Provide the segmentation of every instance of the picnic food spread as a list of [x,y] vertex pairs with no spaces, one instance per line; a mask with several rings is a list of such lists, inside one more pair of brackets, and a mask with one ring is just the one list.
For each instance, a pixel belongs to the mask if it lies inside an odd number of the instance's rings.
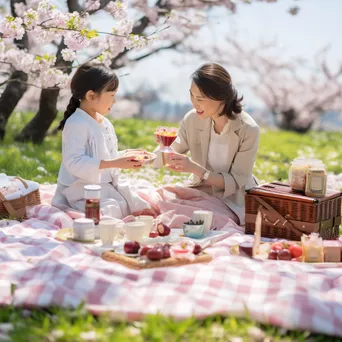
[[[292,162],[289,175],[289,184],[278,182],[274,182],[255,187],[246,192],[246,222],[245,233],[254,234],[254,241],[245,241],[231,248],[231,254],[236,254],[262,260],[275,260],[314,263],[340,263],[342,259],[342,244],[339,240],[339,226],[341,222],[341,211],[342,193],[334,191],[326,191],[326,170],[324,164],[318,159],[297,158]],[[207,228],[210,232],[212,220],[212,212],[201,211],[194,211],[193,218],[183,223],[184,239],[175,241],[161,240],[170,236],[172,228],[160,221],[156,221],[153,228],[142,229],[139,236],[129,239],[128,230],[126,239],[121,250],[115,249],[101,253],[105,260],[117,262],[132,268],[138,269],[167,266],[177,266],[195,262],[207,262],[211,260],[210,256],[203,252],[203,247],[195,241],[208,233],[204,228],[205,223],[202,217],[204,212]],[[86,217],[93,219],[95,224],[98,224],[100,197],[101,186],[87,185],[85,189],[86,207]],[[75,220],[74,229],[74,239],[82,241],[94,240],[94,226],[90,227],[88,223]],[[170,146],[177,135],[177,131],[160,126],[155,133],[159,141],[166,146]],[[145,151],[129,151],[126,155],[132,155],[137,160],[147,160],[155,156]],[[267,237],[281,240],[271,242],[262,242],[260,237]],[[80,232],[80,226],[87,228]],[[140,221],[140,225],[148,224]],[[150,223],[152,227],[152,218]]]
[[125,256],[115,250],[105,252],[101,255],[104,260],[120,263],[128,267],[136,269],[152,268],[156,267],[179,266],[193,263],[206,262],[212,261],[212,257],[204,252],[201,246],[192,241],[188,240],[189,241],[183,241],[176,243],[160,243],[141,245],[135,241],[126,241],[124,245]]

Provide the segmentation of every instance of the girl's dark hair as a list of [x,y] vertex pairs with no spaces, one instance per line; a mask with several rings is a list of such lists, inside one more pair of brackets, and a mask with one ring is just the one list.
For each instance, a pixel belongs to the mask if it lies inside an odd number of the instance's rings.
[[102,66],[85,64],[79,67],[76,72],[71,81],[70,87],[71,89],[72,97],[71,97],[63,118],[58,127],[58,130],[63,130],[66,121],[75,111],[79,106],[81,101],[90,89],[96,93],[100,93],[103,91],[116,91],[119,85],[119,80],[115,74],[112,70]]
[[203,65],[192,74],[192,79],[203,95],[213,100],[224,102],[224,106],[220,116],[225,115],[232,120],[236,119],[236,114],[240,114],[242,111],[242,103],[243,97],[238,98],[238,94],[233,85],[230,75],[221,65],[214,63],[208,63]]

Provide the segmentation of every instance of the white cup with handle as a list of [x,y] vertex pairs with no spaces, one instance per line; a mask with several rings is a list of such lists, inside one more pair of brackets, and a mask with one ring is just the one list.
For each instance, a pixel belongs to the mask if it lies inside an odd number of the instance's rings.
[[154,220],[153,216],[147,215],[141,215],[136,217],[136,221],[140,222],[144,222],[145,224],[144,236],[149,237],[150,232],[152,231],[153,225],[153,220]]
[[112,246],[113,242],[119,231],[118,223],[117,220],[101,220],[99,223],[99,235],[103,246]]
[[204,210],[195,210],[193,213],[192,220],[195,221],[203,221],[203,230],[204,234],[207,234],[210,230],[212,223],[213,217],[213,213],[212,211]]
[[130,241],[134,241],[141,242],[143,239],[145,235],[146,230],[146,226],[145,222],[139,221],[133,221],[131,222],[127,222],[124,227],[125,227],[126,236],[126,240]]

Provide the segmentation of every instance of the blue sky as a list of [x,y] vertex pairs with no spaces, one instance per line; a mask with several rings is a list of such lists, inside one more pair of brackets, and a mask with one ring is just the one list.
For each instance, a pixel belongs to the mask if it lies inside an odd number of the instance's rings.
[[[327,45],[331,44],[331,49],[328,55],[330,64],[335,65],[342,62],[342,46],[341,42],[342,30],[342,0],[278,0],[278,3],[255,3],[251,5],[239,5],[237,14],[229,15],[224,11],[215,11],[211,14],[210,27],[202,30],[199,40],[199,44],[211,42],[214,32],[215,42],[219,44],[223,42],[223,36],[237,30],[241,43],[246,44],[253,44],[261,39],[268,40],[276,39],[279,47],[278,53],[287,57],[298,56],[310,60],[318,50]],[[157,55],[141,62],[127,71],[131,74],[121,79],[122,91],[130,89],[141,83],[158,89],[163,87],[162,95],[165,99],[183,103],[188,101],[189,76],[201,63],[199,59],[180,56],[172,52],[162,52]],[[242,87],[241,91],[249,104],[258,106],[261,104],[255,96]],[[291,16],[287,11],[289,7],[295,5],[301,6],[298,16]],[[102,30],[110,26],[111,22],[99,18],[94,24],[97,26],[101,23]],[[233,80],[240,82],[239,76],[232,73]]]

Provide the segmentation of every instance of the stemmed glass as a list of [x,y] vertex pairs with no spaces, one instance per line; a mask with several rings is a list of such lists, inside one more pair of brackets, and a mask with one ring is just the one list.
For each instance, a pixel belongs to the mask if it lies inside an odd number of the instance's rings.
[[174,141],[176,140],[177,136],[178,129],[174,127],[169,128],[169,127],[158,126],[154,134],[160,144],[164,145],[160,147],[160,151],[166,153],[170,153],[174,152],[174,151],[171,146]]

